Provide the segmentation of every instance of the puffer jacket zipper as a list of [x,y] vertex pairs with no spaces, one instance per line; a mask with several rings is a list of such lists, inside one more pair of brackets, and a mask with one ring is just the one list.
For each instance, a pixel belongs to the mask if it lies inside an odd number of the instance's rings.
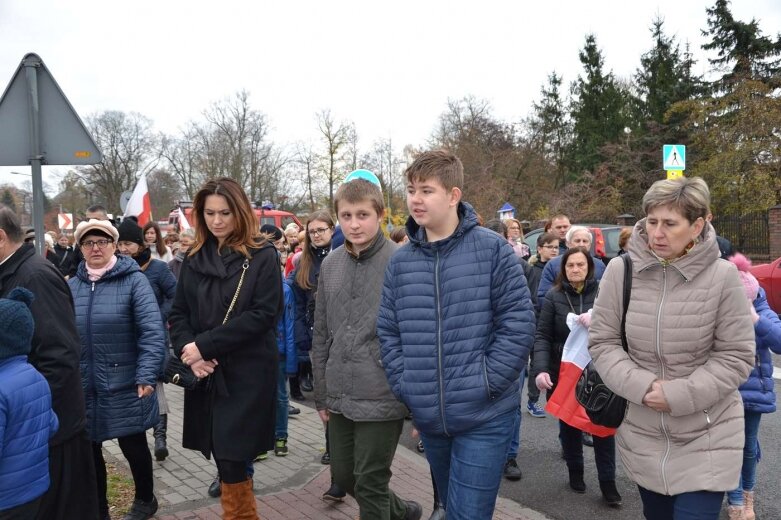
[[[662,266],[663,274],[663,290],[661,299],[657,311],[656,336],[656,352],[660,367],[660,376],[663,381],[665,378],[665,367],[661,351],[661,317],[666,297],[667,287],[667,279],[666,266]],[[661,428],[666,440],[666,448],[665,453],[660,462],[660,468],[665,494],[669,494],[669,488],[666,476],[665,467],[670,454],[671,445],[670,436],[665,423],[665,414],[660,411],[660,422]]]
[[97,433],[97,409],[98,405],[97,400],[97,393],[95,375],[95,358],[91,330],[91,319],[95,288],[96,283],[93,281],[91,285],[89,301],[87,310],[86,335],[88,339],[88,347],[90,354],[90,374],[92,390],[93,397],[94,395],[92,421],[93,419],[92,431]]
[[440,296],[440,284],[439,277],[440,263],[439,252],[437,249],[435,264],[435,290],[436,300],[437,322],[438,379],[439,381],[440,403],[440,411],[443,428],[445,435],[449,435],[445,418],[445,400],[443,374],[444,369],[443,365],[442,330],[441,303]]

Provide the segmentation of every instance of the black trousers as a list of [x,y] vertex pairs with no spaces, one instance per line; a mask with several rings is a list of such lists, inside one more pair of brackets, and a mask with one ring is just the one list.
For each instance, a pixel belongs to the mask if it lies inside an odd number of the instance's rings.
[[40,505],[42,501],[42,497],[39,497],[27,503],[5,510],[0,511],[0,520],[28,520],[36,517],[36,515],[39,511]]
[[86,432],[82,431],[69,439],[55,446],[50,447],[49,454],[50,487],[43,496],[36,515],[26,517],[40,520],[68,520],[75,519],[96,520],[98,516],[98,502],[95,467],[91,443]]
[[[120,448],[130,467],[135,486],[135,498],[148,502],[152,500],[154,487],[152,461],[151,453],[147,444],[145,432],[138,433],[123,437],[117,439]],[[107,475],[105,463],[103,456],[101,443],[93,443],[93,455],[95,464],[99,510],[103,518],[108,514],[107,491]]]

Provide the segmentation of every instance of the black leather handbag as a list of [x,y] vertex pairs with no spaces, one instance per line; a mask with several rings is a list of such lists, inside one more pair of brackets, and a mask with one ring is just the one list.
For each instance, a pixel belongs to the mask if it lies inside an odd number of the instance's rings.
[[[199,378],[195,376],[190,366],[186,364],[179,358],[175,356],[170,356],[165,367],[164,382],[174,384],[188,390],[207,391],[211,388],[212,377]],[[234,295],[222,323],[225,324],[228,320],[233,310],[240,293],[245,274],[249,266],[249,260],[245,259],[239,281]]]
[[[576,399],[583,407],[592,423],[602,426],[613,428],[617,428],[622,422],[626,413],[627,403],[626,399],[617,395],[605,385],[591,361],[583,370],[576,385]],[[626,336],[626,316],[631,295],[632,273],[632,262],[627,253],[621,256],[624,264],[623,310],[620,328],[622,344],[624,351],[628,352],[628,344]]]

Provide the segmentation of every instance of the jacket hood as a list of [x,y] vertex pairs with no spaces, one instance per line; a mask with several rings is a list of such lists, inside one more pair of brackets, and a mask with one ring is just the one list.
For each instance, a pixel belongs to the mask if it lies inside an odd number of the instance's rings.
[[[691,280],[710,265],[719,259],[720,253],[714,227],[707,221],[699,238],[699,242],[686,254],[666,264],[673,267],[687,280]],[[665,262],[653,252],[650,247],[645,225],[645,218],[635,224],[629,243],[629,253],[637,271],[641,271],[654,265],[661,264]]]
[[454,232],[448,237],[435,242],[426,242],[426,236],[425,229],[418,225],[415,221],[412,216],[408,217],[406,224],[407,233],[410,239],[410,243],[415,247],[421,247],[427,249],[439,249],[444,248],[460,239],[464,233],[473,228],[478,226],[477,214],[470,204],[463,201],[459,203],[457,210],[459,218],[459,223]]
[[[104,274],[96,283],[105,281],[114,278],[122,277],[137,271],[141,270],[134,258],[119,255],[117,257],[117,261],[113,268]],[[91,283],[86,268],[86,261],[82,261],[78,268],[77,275],[78,277],[87,283]]]

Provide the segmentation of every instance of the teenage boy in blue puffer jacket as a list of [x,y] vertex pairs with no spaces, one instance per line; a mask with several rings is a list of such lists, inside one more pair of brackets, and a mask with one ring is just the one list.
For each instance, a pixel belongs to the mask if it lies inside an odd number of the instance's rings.
[[407,168],[407,203],[410,214],[406,227],[410,242],[399,249],[390,260],[386,270],[377,327],[381,345],[382,362],[393,394],[408,406],[423,443],[448,520],[491,520],[518,408],[521,370],[526,366],[535,331],[534,311],[523,272],[509,243],[494,232],[479,226],[474,208],[460,200],[464,178],[463,165],[455,155],[445,150],[424,152]]
[[50,389],[46,380],[27,360],[34,328],[33,319],[29,307],[33,299],[32,293],[24,288],[15,288],[8,294],[8,298],[0,299],[0,518],[35,518],[43,495],[50,486],[49,467],[49,439],[56,433],[58,426],[57,416],[52,410]]

